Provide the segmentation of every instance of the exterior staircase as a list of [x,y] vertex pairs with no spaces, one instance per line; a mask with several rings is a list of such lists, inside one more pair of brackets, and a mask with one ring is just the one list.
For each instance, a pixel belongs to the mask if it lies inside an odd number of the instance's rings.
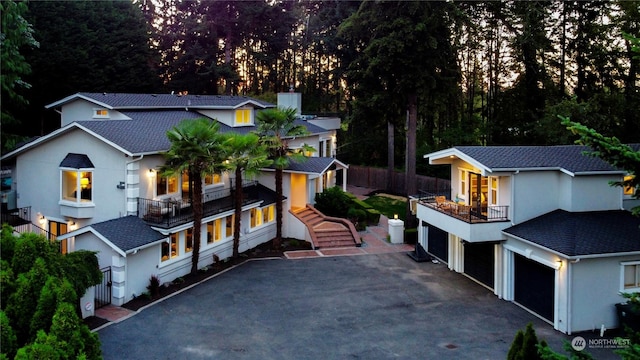
[[361,239],[353,224],[349,220],[345,219],[326,216],[312,206],[308,205],[304,208],[291,211],[294,216],[306,225],[310,236],[312,245],[314,249],[323,248],[353,247],[361,246]]

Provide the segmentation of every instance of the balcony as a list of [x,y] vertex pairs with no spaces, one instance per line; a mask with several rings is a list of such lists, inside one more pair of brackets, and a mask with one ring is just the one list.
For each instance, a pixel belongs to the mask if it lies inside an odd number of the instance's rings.
[[475,206],[470,206],[457,203],[448,199],[449,191],[431,193],[422,191],[418,198],[417,215],[420,220],[437,227],[464,240],[471,242],[496,241],[502,237],[501,231],[510,226],[509,215],[509,206],[483,206],[479,204]]
[[421,191],[419,199],[419,203],[427,207],[443,213],[447,215],[471,224],[476,223],[499,221],[509,221],[508,215],[509,206],[503,205],[504,206],[485,205],[479,204],[472,206],[462,204],[449,200],[446,195]]
[[[138,216],[143,219],[149,224],[158,227],[165,228],[169,228],[181,225],[193,221],[193,209],[192,205],[188,199],[177,199],[157,200],[138,198]],[[203,218],[232,210],[235,208],[235,198],[232,190],[228,188],[215,191],[203,193]],[[275,202],[275,196],[274,192],[254,181],[243,183],[243,206],[263,202],[271,203]]]

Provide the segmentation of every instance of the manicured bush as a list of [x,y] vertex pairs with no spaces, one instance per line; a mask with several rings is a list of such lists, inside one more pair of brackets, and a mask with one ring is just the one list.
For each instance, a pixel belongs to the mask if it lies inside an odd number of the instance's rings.
[[340,217],[346,217],[350,208],[352,207],[352,201],[347,194],[338,187],[332,187],[327,189],[326,189],[321,193],[315,194],[315,208],[327,216]]

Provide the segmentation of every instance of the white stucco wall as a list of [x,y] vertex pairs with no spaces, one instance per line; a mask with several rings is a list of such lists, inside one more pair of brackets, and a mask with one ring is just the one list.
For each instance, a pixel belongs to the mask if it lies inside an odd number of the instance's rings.
[[133,299],[133,295],[138,296],[147,291],[147,287],[150,282],[150,277],[153,275],[158,275],[158,265],[160,258],[160,245],[156,245],[139,250],[136,254],[130,253],[126,255],[126,282],[124,298],[124,302],[127,302]]
[[[234,127],[235,117],[235,110],[204,110],[200,109],[196,111],[212,119],[215,119],[224,124],[229,126]],[[252,112],[252,119],[253,117],[253,110]]]
[[572,212],[587,211],[614,210],[623,209],[622,200],[622,188],[608,185],[610,181],[622,181],[622,176],[616,176],[592,175],[590,176],[577,176],[572,178],[571,199],[571,203],[567,205],[563,204],[562,208]]
[[[62,213],[60,203],[61,179],[60,162],[70,153],[86,154],[94,165],[92,184],[94,209],[91,218],[75,220],[79,227],[92,223],[108,220],[125,214],[125,192],[117,189],[116,185],[125,180],[125,162],[127,158],[120,152],[81,130],[73,130],[62,138],[57,138],[42,144],[22,154],[17,157],[16,184],[18,197],[17,201],[18,207],[24,207],[31,206],[32,222],[38,224],[37,213],[41,213],[48,218],[66,218]],[[69,143],[75,144],[70,148]]]
[[571,264],[572,282],[572,290],[571,303],[572,315],[571,328],[572,332],[586,331],[594,329],[599,330],[603,324],[608,330],[619,326],[614,305],[625,301],[619,294],[621,290],[621,261],[640,261],[640,255],[637,256],[614,257],[591,259],[582,259],[577,263]]
[[560,173],[556,171],[532,171],[530,172],[522,172],[512,175],[511,182],[512,180],[513,202],[513,216],[511,220],[516,224],[521,223],[559,208],[558,200],[560,192],[559,183],[560,177]]

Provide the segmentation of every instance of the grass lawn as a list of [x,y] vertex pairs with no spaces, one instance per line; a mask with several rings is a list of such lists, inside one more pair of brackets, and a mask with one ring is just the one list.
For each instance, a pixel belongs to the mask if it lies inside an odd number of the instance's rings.
[[394,198],[386,196],[383,194],[379,194],[371,196],[364,200],[367,203],[384,215],[389,219],[393,219],[395,213],[397,214],[399,219],[405,221],[406,205],[406,200],[400,200],[396,197]]

